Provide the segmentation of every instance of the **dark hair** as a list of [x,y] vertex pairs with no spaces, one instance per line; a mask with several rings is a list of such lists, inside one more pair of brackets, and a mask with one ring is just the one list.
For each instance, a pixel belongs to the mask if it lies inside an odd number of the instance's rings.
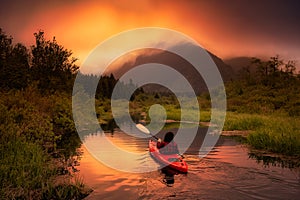
[[168,143],[172,141],[174,137],[174,136],[173,132],[168,132],[165,134],[164,141],[164,142],[168,142]]

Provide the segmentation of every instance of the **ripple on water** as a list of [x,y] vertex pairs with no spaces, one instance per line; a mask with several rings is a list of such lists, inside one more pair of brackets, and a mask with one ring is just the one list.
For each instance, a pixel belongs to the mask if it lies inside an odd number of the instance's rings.
[[[163,181],[164,175],[159,170],[151,172],[138,174],[126,173],[112,169],[100,163],[84,150],[84,154],[81,160],[80,173],[83,177],[85,181],[94,191],[87,199],[188,199],[272,199],[297,199],[300,195],[300,173],[299,169],[291,169],[274,166],[265,166],[254,159],[249,158],[248,153],[248,149],[230,138],[224,138],[222,137],[212,152],[202,159],[197,154],[197,140],[193,145],[185,154],[185,159],[189,166],[189,173],[185,175],[181,174],[175,175],[175,182],[173,187],[167,187]],[[120,146],[132,151],[143,152],[147,152],[147,147],[148,143],[147,139],[136,139],[132,140],[120,132],[113,136],[111,140]],[[148,156],[140,157],[141,168],[148,165],[160,166]]]

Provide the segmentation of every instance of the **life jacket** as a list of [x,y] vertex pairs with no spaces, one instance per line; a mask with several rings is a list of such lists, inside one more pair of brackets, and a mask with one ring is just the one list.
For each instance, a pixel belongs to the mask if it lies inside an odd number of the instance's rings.
[[164,142],[158,143],[157,142],[157,146],[160,152],[160,153],[165,154],[175,154],[179,153],[177,144],[174,142],[173,141],[169,143],[162,141]]

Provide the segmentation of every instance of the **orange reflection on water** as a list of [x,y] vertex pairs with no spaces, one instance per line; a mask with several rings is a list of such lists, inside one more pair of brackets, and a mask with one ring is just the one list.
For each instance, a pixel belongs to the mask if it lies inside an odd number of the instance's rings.
[[153,165],[147,161],[152,160],[150,156],[147,149],[148,144],[146,143],[147,139],[138,139],[128,135],[121,132],[115,132],[112,138],[107,134],[98,134],[90,135],[85,137],[84,144],[87,148],[86,149],[91,153],[93,157],[99,160],[103,163],[110,167],[121,171],[128,172],[140,173],[141,172],[152,171]]
[[[89,199],[129,199],[167,199],[171,197],[175,199],[193,199],[197,198],[210,199],[234,199],[238,198],[243,199],[294,199],[295,195],[299,194],[299,176],[293,171],[289,169],[279,167],[271,166],[266,167],[252,159],[248,158],[248,149],[230,138],[221,137],[218,144],[211,153],[201,159],[196,153],[202,137],[196,137],[192,149],[185,153],[185,160],[189,166],[189,172],[185,175],[179,174],[174,176],[175,182],[172,187],[168,187],[163,182],[164,175],[158,170],[150,172],[137,174],[122,172],[112,169],[97,161],[87,150],[84,146],[82,148],[83,152],[83,156],[80,162],[80,175],[84,178],[84,182],[95,191],[86,198]],[[113,137],[109,136],[109,140],[120,147],[130,150],[143,152],[147,150],[147,143],[141,139],[134,139],[127,135],[116,132]],[[96,143],[96,137],[103,137],[97,135],[89,138]],[[152,165],[156,163],[151,160],[142,160]],[[197,133],[201,135],[204,128]]]
[[[135,198],[136,196],[136,186],[143,184],[143,179],[140,178],[139,174],[136,174],[121,172],[106,166],[94,158],[88,151],[83,144],[81,149],[83,153],[82,157],[80,161],[80,166],[77,168],[80,170],[79,174],[83,179],[87,186],[94,190],[86,199],[102,199],[107,198],[113,195],[121,195],[114,198],[122,198],[123,195]],[[114,191],[118,191],[117,193]]]

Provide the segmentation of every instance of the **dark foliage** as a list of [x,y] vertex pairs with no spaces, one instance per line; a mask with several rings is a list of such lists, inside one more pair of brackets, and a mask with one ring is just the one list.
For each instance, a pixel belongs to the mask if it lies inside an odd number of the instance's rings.
[[[100,76],[101,77],[92,74],[90,75],[85,75],[79,72],[76,77],[77,81],[82,87],[85,93],[89,95],[90,96],[95,95],[96,100],[97,99],[111,99],[114,89],[116,89],[117,96],[119,98],[125,98],[129,92],[130,91],[135,90],[133,89],[138,87],[132,83],[132,80],[128,83],[124,83],[115,78],[113,74]],[[134,100],[135,96],[139,94],[144,92],[142,88],[138,88],[132,95],[130,99],[132,101]],[[115,87],[118,81],[119,87]],[[93,86],[97,86],[96,88]]]
[[[252,66],[245,67],[245,70],[240,73],[240,79],[232,81],[226,84],[226,88],[228,103],[228,110],[233,111],[256,113],[270,113],[279,110],[287,113],[291,116],[300,116],[300,100],[300,76],[296,72],[295,61],[285,61],[279,58],[279,56],[271,57],[271,58],[267,61],[263,61],[257,58],[253,58]],[[257,70],[249,70],[249,68],[254,68]]]
[[40,90],[44,93],[59,91],[71,92],[75,75],[78,69],[75,63],[77,59],[72,57],[71,58],[72,52],[59,45],[54,37],[52,41],[44,39],[44,32],[40,31],[34,34],[36,44],[32,46],[30,50],[20,43],[14,44],[12,37],[8,36],[0,29],[0,87],[5,90],[16,89],[23,89],[33,82],[37,82]]
[[20,89],[25,88],[28,84],[30,78],[29,71],[30,70],[29,65],[29,56],[28,49],[23,45],[19,43],[14,45],[12,43],[12,37],[7,36],[0,27],[0,87],[3,89],[14,89],[12,88]]

